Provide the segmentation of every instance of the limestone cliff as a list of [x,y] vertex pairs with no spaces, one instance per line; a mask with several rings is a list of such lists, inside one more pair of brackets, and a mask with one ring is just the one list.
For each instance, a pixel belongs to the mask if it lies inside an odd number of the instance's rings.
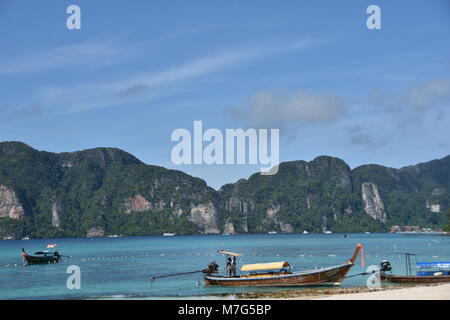
[[384,204],[377,187],[375,184],[368,182],[364,182],[362,185],[362,198],[365,212],[373,218],[382,222],[386,222],[387,214],[384,208]]
[[141,194],[138,194],[134,197],[126,199],[125,204],[124,202],[125,214],[129,214],[137,212],[141,212],[149,210],[152,210],[153,208],[152,204],[144,198]]
[[226,222],[224,228],[224,232],[222,233],[227,234],[235,234],[235,231],[234,226],[232,222]]
[[54,201],[52,205],[52,225],[55,227],[60,227],[60,223],[59,214],[61,211],[61,206],[59,201]]
[[291,224],[281,221],[278,216],[281,206],[279,205],[272,205],[267,208],[266,215],[266,221],[276,223],[274,224],[278,225],[282,233],[290,233],[294,232],[294,230]]
[[280,163],[277,175],[263,176],[258,172],[245,179],[225,185],[218,191],[208,186],[205,181],[182,172],[144,163],[122,150],[111,148],[98,148],[68,153],[54,153],[36,150],[20,142],[0,142],[0,238],[12,236],[19,239],[25,236],[36,238],[99,236],[103,234],[144,235],[159,235],[168,231],[183,234],[231,232],[242,233],[263,233],[273,230],[284,232],[320,232],[324,229],[336,232],[386,232],[392,224],[439,228],[447,224],[447,213],[450,207],[450,156],[414,166],[396,169],[373,164],[360,166],[352,169],[342,160],[334,157],[320,156],[311,161],[293,161]]
[[203,230],[202,233],[207,234],[216,234],[220,233],[217,223],[216,215],[217,211],[213,203],[209,201],[208,203],[195,206],[192,206],[189,219],[192,222],[198,226]]
[[100,227],[94,227],[90,229],[87,232],[86,236],[89,237],[103,237],[105,233],[104,229]]
[[15,193],[12,189],[10,189],[3,185],[0,185],[0,218],[9,217],[9,218],[18,220],[22,218],[24,214],[24,210]]

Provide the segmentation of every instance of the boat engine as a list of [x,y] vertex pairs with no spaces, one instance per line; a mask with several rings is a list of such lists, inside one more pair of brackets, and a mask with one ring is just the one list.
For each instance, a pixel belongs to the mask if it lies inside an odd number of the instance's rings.
[[208,274],[218,273],[218,270],[219,266],[215,261],[210,263],[209,263],[206,269],[203,270],[203,273]]
[[380,264],[381,268],[380,269],[381,272],[391,271],[392,269],[390,262],[386,260],[383,260]]

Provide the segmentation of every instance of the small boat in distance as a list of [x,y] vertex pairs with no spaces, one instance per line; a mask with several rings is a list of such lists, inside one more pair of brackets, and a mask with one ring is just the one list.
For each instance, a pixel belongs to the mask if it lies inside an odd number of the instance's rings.
[[416,274],[412,274],[411,257],[417,255],[410,253],[405,253],[406,267],[406,275],[394,275],[390,273],[392,268],[388,260],[384,260],[381,262],[380,275],[382,281],[397,283],[431,283],[450,282],[450,262],[416,262]]
[[332,231],[328,231],[328,230],[323,233],[325,234],[332,234]]
[[163,236],[167,237],[171,236],[175,236],[177,234],[175,233],[163,233]]
[[277,231],[269,231],[268,234],[277,234]]
[[52,252],[48,251],[49,250],[35,252],[33,256],[26,253],[24,248],[22,248],[22,256],[24,265],[38,264],[42,264],[59,263],[61,260],[61,255],[59,254],[57,248],[56,250]]
[[303,234],[308,234],[308,231],[305,230],[304,232],[303,230]]
[[[203,271],[206,275],[204,277],[205,285],[228,286],[269,286],[273,287],[288,286],[327,286],[340,285],[348,272],[354,264],[362,245],[358,244],[352,258],[343,264],[303,271],[292,272],[290,264],[286,261],[251,264],[243,265],[239,271],[248,273],[234,276],[219,275],[215,275],[218,271],[218,265],[214,262],[209,264],[207,269]],[[235,258],[242,255],[220,250],[221,253]],[[209,267],[214,265],[214,268]]]

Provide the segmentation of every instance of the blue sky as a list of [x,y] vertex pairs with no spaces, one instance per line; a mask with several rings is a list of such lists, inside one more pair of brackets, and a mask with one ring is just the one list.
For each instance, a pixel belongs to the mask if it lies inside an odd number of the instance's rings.
[[[174,165],[169,155],[175,143],[170,140],[171,132],[178,128],[193,129],[193,120],[202,120],[204,128],[280,128],[280,161],[311,160],[322,154],[341,157],[352,167],[368,163],[399,167],[446,156],[450,149],[450,5],[448,1],[217,1],[73,1],[53,0],[27,2],[2,0],[0,4],[0,141],[22,141],[39,150],[66,152],[102,146],[123,148],[147,163],[181,170],[204,179],[214,189],[259,171],[259,165]],[[381,30],[370,30],[366,28],[367,8],[371,3],[381,7]],[[81,7],[81,30],[68,30],[66,9],[72,3]]]

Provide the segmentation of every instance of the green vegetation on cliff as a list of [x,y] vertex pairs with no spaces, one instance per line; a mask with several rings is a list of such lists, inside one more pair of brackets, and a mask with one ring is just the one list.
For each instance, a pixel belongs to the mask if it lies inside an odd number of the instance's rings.
[[[26,235],[40,238],[49,237],[84,237],[91,228],[100,228],[107,234],[145,235],[160,234],[167,232],[190,233],[202,232],[200,228],[188,220],[190,206],[206,202],[213,198],[214,190],[208,187],[204,181],[190,176],[182,172],[144,164],[129,154],[117,149],[101,148],[72,153],[53,154],[37,151],[21,143],[0,143],[0,184],[14,190],[25,211],[23,218],[19,220],[0,218],[0,232],[6,235],[13,233],[16,238]],[[141,207],[139,203],[131,204],[130,213],[125,213],[125,199],[132,199],[137,195],[143,195],[143,199],[147,199],[148,203]],[[170,207],[184,211],[175,220]]]
[[145,164],[133,156],[121,150],[112,148],[99,148],[70,153],[53,153],[38,151],[20,142],[0,142],[0,238],[29,236],[38,238],[99,236],[112,234],[133,235],[159,235],[165,232],[184,234],[230,232],[249,232],[256,233],[274,230],[281,232],[322,232],[329,229],[335,232],[385,232],[393,225],[418,225],[422,227],[443,228],[447,223],[446,213],[450,205],[450,157],[399,169],[389,168],[377,165],[364,165],[352,170],[342,159],[322,155],[310,162],[296,161],[281,163],[278,174],[269,177],[255,172],[249,179],[226,185],[218,191],[213,190],[202,180],[178,171]]

